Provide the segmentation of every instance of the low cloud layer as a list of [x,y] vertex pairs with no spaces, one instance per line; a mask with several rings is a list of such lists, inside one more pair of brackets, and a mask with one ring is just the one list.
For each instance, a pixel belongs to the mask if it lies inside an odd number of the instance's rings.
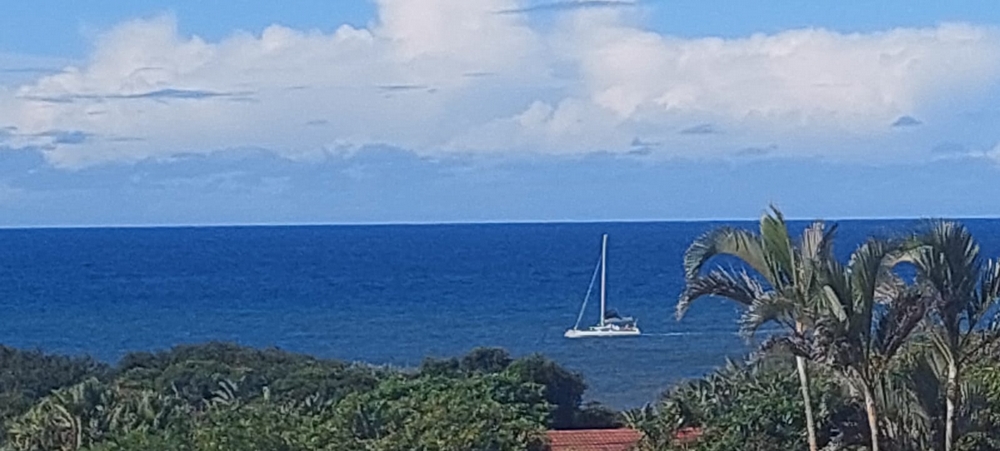
[[[674,37],[639,27],[631,2],[571,2],[529,3],[517,0],[378,0],[378,17],[368,29],[344,25],[330,33],[271,26],[257,34],[237,32],[215,43],[179,34],[175,17],[165,16],[122,23],[99,36],[88,59],[52,72],[16,72],[18,79],[0,78],[0,136],[6,146],[40,148],[51,165],[73,169],[109,162],[127,162],[244,147],[264,148],[300,162],[372,144],[393,145],[431,158],[447,154],[526,154],[569,155],[609,151],[643,158],[732,159],[734,154],[773,157],[819,157],[838,161],[932,157],[934,147],[916,133],[934,134],[934,142],[963,139],[962,117],[1000,101],[1000,30],[961,23],[851,35],[820,29],[802,29],[735,39]],[[558,19],[541,28],[530,19],[534,9],[558,12]],[[986,147],[987,142],[959,144]]]
[[307,223],[574,220],[755,218],[768,203],[775,203],[797,218],[964,216],[996,215],[993,204],[981,200],[1000,196],[1000,185],[994,183],[996,169],[982,162],[996,158],[998,151],[943,156],[937,162],[889,167],[862,167],[848,163],[770,159],[766,155],[779,149],[765,145],[738,150],[741,163],[732,165],[715,162],[641,162],[622,155],[555,156],[535,155],[528,159],[470,157],[428,158],[398,148],[374,146],[308,161],[295,161],[256,149],[177,155],[169,159],[148,159],[129,165],[98,165],[71,171],[51,167],[36,149],[0,149],[0,226]]
[[499,11],[502,14],[515,14],[556,11],[554,12],[588,9],[623,8],[629,8],[638,6],[637,0],[562,0],[564,1],[545,2],[533,4],[516,8]]

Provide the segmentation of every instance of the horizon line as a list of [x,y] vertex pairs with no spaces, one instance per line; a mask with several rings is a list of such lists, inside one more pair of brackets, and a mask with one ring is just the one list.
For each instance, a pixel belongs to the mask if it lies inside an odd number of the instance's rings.
[[[0,225],[0,230],[91,229],[158,229],[181,228],[243,228],[266,227],[374,227],[397,226],[496,225],[549,225],[572,224],[639,224],[672,223],[756,222],[760,217],[746,217],[744,218],[683,218],[661,219],[590,219],[584,220],[566,219],[540,220],[465,220],[443,221],[388,221],[326,222],[287,222],[179,223],[123,224],[59,224],[37,225]],[[849,216],[825,218],[785,217],[786,221],[793,222],[816,221],[832,222],[847,221],[908,221],[941,219],[964,220],[981,220],[1000,219],[1000,216],[975,215],[963,216],[931,216]]]

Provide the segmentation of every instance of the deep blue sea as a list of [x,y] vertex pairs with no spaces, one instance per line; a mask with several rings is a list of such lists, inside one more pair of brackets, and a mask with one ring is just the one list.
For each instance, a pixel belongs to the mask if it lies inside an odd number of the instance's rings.
[[[623,409],[655,400],[663,390],[680,379],[699,376],[750,349],[735,335],[737,307],[723,301],[703,300],[679,323],[672,314],[682,285],[681,256],[692,239],[721,222],[603,223],[547,224],[46,229],[1,230],[0,238],[0,342],[11,346],[93,356],[111,362],[131,350],[158,350],[182,343],[227,340],[255,346],[270,346],[332,358],[406,366],[418,364],[424,356],[453,357],[478,346],[501,346],[518,356],[538,351],[583,374],[590,385],[589,398]],[[638,318],[643,337],[570,340],[561,336],[575,321],[599,256],[601,233],[608,233],[608,307]],[[913,220],[885,221],[839,221],[838,254],[845,255],[870,234],[885,235],[919,224]],[[981,241],[986,255],[1000,255],[1000,220],[965,220]],[[599,315],[597,302],[590,302],[583,324],[595,323]],[[753,222],[729,222],[736,226],[755,227]],[[799,232],[806,223],[791,224]]]

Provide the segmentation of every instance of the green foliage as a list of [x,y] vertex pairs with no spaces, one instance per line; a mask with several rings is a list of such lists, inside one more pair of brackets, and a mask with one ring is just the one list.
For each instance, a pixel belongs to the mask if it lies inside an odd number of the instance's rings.
[[[214,343],[198,346],[179,346],[167,352],[155,353],[136,353],[127,355],[116,370],[122,383],[137,388],[152,390],[162,394],[176,395],[195,405],[211,402],[222,394],[244,402],[262,397],[266,391],[274,399],[289,401],[302,401],[311,396],[333,401],[355,391],[371,389],[386,372],[369,366],[351,365],[337,361],[316,359],[312,357],[274,349],[259,350],[226,343]],[[220,394],[222,381],[229,382],[231,391]]]
[[330,434],[324,434],[319,424],[319,418],[301,415],[281,408],[274,404],[261,402],[237,407],[223,407],[170,425],[166,428],[148,431],[133,431],[120,433],[89,449],[88,451],[137,451],[141,450],[162,451],[302,451],[333,449]]
[[423,375],[456,377],[461,376],[465,377],[477,374],[495,374],[505,371],[514,360],[505,349],[480,347],[474,349],[464,356],[460,358],[439,359],[427,358],[422,362],[419,373]]
[[[543,386],[547,402],[553,405],[555,409],[552,414],[551,426],[556,429],[575,428],[574,422],[577,417],[583,394],[587,387],[581,375],[567,370],[549,359],[537,354],[514,361],[507,371],[519,380],[536,384]],[[587,427],[607,427],[607,425],[588,424]]]
[[56,389],[76,384],[92,377],[104,380],[109,377],[111,367],[88,358],[75,358],[44,354],[38,351],[22,351],[4,346],[0,346],[0,388],[0,423],[25,412],[37,401]]
[[965,407],[959,427],[960,433],[954,449],[961,451],[983,451],[1000,449],[1000,430],[995,426],[1000,424],[1000,369],[997,365],[995,358],[987,357],[973,362],[966,369],[966,389],[964,395]]
[[[1,395],[11,397],[16,388],[35,387],[24,408],[12,412],[4,426],[5,442],[0,445],[2,451],[102,451],[175,450],[186,451],[479,450],[496,451],[541,449],[543,433],[555,410],[566,409],[570,417],[596,423],[613,414],[597,408],[578,410],[584,385],[580,377],[537,355],[515,361],[504,350],[483,348],[457,359],[429,361],[421,371],[409,372],[314,358],[273,349],[257,350],[224,343],[211,343],[200,346],[181,346],[165,352],[128,354],[115,369],[85,360],[62,359],[38,354],[16,354]],[[561,400],[566,406],[553,407],[546,398]]]
[[916,273],[915,284],[923,295],[931,300],[932,315],[925,319],[925,328],[937,358],[944,362],[947,368],[945,378],[945,430],[942,442],[945,450],[951,450],[959,441],[958,436],[965,425],[961,424],[962,410],[967,410],[968,400],[963,400],[961,390],[967,386],[966,368],[973,360],[981,357],[981,351],[1000,337],[996,333],[1000,327],[1000,311],[996,308],[1000,300],[1000,260],[984,260],[977,241],[966,227],[956,222],[936,221],[911,237],[907,252],[902,254],[899,261],[912,265]]
[[554,407],[548,425],[555,429],[608,428],[617,426],[614,413],[595,405],[581,410],[581,403],[587,386],[581,374],[567,370],[546,357],[535,354],[515,360],[504,350],[496,348],[476,348],[464,357],[443,360],[433,359],[425,359],[420,368],[419,374],[425,376],[466,377],[477,375],[505,373],[522,382],[536,384],[542,386],[546,401]]
[[589,402],[582,406],[573,413],[572,429],[597,429],[618,428],[623,426],[623,422],[620,413],[597,402]]
[[277,408],[274,404],[261,403],[237,408],[223,408],[206,415],[195,427],[190,439],[194,449],[198,451],[303,451],[325,449],[332,449],[330,433],[317,425],[321,423],[318,418],[302,415]]
[[340,432],[339,445],[342,450],[370,450],[374,451],[405,450],[512,450],[538,449],[548,411],[540,387],[523,383],[503,375],[488,375],[476,378],[454,379],[438,377],[411,379],[398,377],[385,380],[375,390],[351,395],[336,406],[332,429]]
[[107,441],[86,449],[88,451],[137,451],[141,450],[148,451],[195,451],[196,449],[188,439],[182,436],[161,432],[132,432],[119,437],[113,437]]
[[[770,323],[780,326],[787,335],[800,336],[811,332],[816,321],[814,314],[826,288],[823,276],[833,260],[832,249],[836,226],[828,228],[819,220],[807,227],[798,240],[792,238],[783,214],[772,205],[771,211],[763,215],[759,222],[759,233],[748,230],[725,227],[718,228],[700,236],[692,242],[683,257],[685,287],[678,299],[676,313],[678,320],[682,317],[693,302],[704,297],[713,296],[728,299],[742,306],[744,311],[739,321],[741,334],[751,338],[762,325]],[[797,361],[803,409],[809,450],[817,451],[819,440],[812,405],[809,379],[810,373],[803,355]],[[705,271],[705,266],[719,257],[734,259],[740,262],[741,269],[722,267]]]
[[[680,448],[680,444],[675,443],[674,436],[681,428],[693,427],[703,430],[702,438],[688,448],[702,451],[743,450],[806,449],[805,420],[802,398],[794,396],[799,390],[799,382],[793,364],[784,359],[776,359],[745,366],[731,363],[724,368],[704,378],[682,384],[667,392],[656,409],[649,407],[625,413],[626,422],[645,432],[645,449],[660,450]],[[838,435],[835,426],[856,423],[860,413],[827,376],[818,373],[812,380],[812,390],[818,394],[813,407],[820,438]]]
[[[996,346],[1000,334],[1000,262],[981,258],[979,245],[966,228],[956,222],[934,222],[927,229],[904,240],[868,240],[843,263],[832,257],[830,233],[819,222],[807,228],[798,243],[793,243],[777,210],[761,219],[760,233],[732,228],[718,228],[694,240],[683,259],[687,285],[676,306],[680,317],[695,299],[705,296],[725,297],[747,307],[740,321],[741,330],[750,335],[765,323],[785,325],[783,333],[771,337],[764,349],[769,353],[781,348],[813,363],[812,369],[837,376],[826,388],[803,384],[803,396],[816,391],[823,397],[844,389],[837,411],[854,413],[844,416],[827,411],[817,414],[817,435],[832,434],[830,446],[837,449],[942,450],[983,450],[1000,448],[1000,435],[992,430],[1000,421],[1000,381],[996,368]],[[661,409],[645,409],[625,414],[627,422],[643,426],[653,450],[675,446],[669,432],[689,422],[705,426],[705,436],[697,448],[732,447],[740,449],[800,447],[801,443],[789,440],[789,408],[776,400],[795,394],[791,387],[760,385],[769,380],[760,373],[737,384],[719,383],[715,374],[687,388],[698,395],[684,396],[680,388]],[[711,259],[720,255],[737,258],[748,271],[703,268]],[[724,407],[717,411],[698,406],[701,395]],[[895,271],[904,266],[912,276],[904,279]],[[825,421],[832,426],[827,433],[819,423]],[[858,405],[864,406],[861,422]]]
[[7,447],[19,451],[73,450],[99,443],[116,434],[143,433],[175,427],[184,422],[191,412],[190,407],[179,398],[162,396],[149,391],[138,391],[110,386],[92,378],[78,384],[57,390],[41,400],[21,416],[11,419],[6,425]]

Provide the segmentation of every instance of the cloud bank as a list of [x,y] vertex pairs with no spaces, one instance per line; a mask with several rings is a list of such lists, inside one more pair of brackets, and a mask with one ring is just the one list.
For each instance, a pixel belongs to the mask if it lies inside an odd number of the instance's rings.
[[[408,149],[428,158],[451,154],[577,155],[603,151],[657,159],[729,159],[759,148],[753,155],[773,157],[816,157],[841,161],[931,157],[933,144],[917,133],[939,134],[965,114],[996,101],[1000,77],[1000,29],[966,24],[947,24],[921,29],[902,28],[862,34],[845,34],[823,29],[805,29],[733,39],[676,37],[641,28],[632,8],[615,7],[608,2],[557,2],[540,5],[545,10],[560,10],[558,20],[542,28],[531,21],[533,5],[517,0],[377,0],[378,16],[367,29],[345,25],[329,33],[272,26],[257,34],[239,31],[215,43],[179,34],[176,19],[169,15],[125,22],[101,34],[87,60],[52,73],[38,73],[0,86],[0,139],[6,147],[40,147],[50,165],[72,169],[112,162],[127,162],[236,148],[264,148],[291,159],[304,161],[377,143]],[[636,153],[635,142],[649,143]]]

